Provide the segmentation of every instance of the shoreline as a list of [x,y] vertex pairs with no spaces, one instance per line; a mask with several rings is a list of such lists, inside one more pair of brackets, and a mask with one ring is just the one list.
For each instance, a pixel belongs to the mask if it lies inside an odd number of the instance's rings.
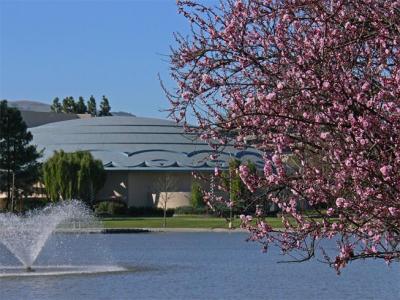
[[238,228],[234,229],[218,228],[75,228],[73,229],[56,229],[55,233],[86,234],[121,234],[132,233],[130,234],[139,233],[158,233],[169,232],[186,233],[204,232],[227,233],[248,233],[248,231],[244,229]]

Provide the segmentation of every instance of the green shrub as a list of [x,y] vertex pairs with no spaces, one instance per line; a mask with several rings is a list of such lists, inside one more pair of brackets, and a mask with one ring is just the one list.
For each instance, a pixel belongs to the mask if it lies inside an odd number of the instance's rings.
[[23,210],[26,211],[35,209],[39,209],[44,207],[49,204],[48,200],[40,198],[26,198],[25,200],[24,198],[23,205],[24,205]]
[[127,214],[127,207],[125,203],[117,201],[103,201],[98,203],[95,207],[95,213],[98,215],[123,215]]
[[178,207],[175,209],[175,213],[181,215],[203,215],[208,214],[208,210],[207,207],[199,207],[185,206],[181,206],[183,207]]
[[127,207],[126,205],[119,202],[109,202],[108,205],[108,213],[112,215],[123,215],[127,213]]
[[[128,215],[132,217],[163,217],[164,215],[164,211],[162,208],[152,207],[135,207],[133,206],[128,208]],[[166,211],[166,215],[167,217],[171,217],[175,214],[175,209],[167,209]]]
[[108,202],[105,201],[103,202],[98,203],[95,207],[95,213],[99,215],[106,214],[108,214]]

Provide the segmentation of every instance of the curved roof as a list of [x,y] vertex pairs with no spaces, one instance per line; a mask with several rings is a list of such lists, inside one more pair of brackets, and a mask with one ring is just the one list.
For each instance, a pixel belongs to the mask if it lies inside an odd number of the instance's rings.
[[50,157],[55,150],[63,150],[67,152],[82,150],[90,151],[95,158],[102,160],[106,169],[113,170],[147,170],[151,171],[172,170],[192,171],[197,170],[211,170],[217,165],[223,168],[227,166],[230,159],[235,157],[242,160],[250,160],[262,167],[262,158],[259,152],[252,150],[241,151],[229,146],[222,151],[217,160],[211,161],[209,158],[213,151],[206,143],[200,140],[193,134],[184,133],[183,127],[171,121],[151,118],[113,116],[85,119],[77,119],[52,123],[30,129],[33,135],[33,144],[37,145],[39,150],[44,149],[44,159]]

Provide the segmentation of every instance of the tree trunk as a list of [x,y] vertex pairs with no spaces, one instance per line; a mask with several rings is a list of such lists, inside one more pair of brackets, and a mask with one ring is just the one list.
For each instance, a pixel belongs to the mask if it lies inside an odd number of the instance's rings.
[[167,203],[165,200],[164,205],[164,220],[163,227],[166,228],[166,215],[167,207]]

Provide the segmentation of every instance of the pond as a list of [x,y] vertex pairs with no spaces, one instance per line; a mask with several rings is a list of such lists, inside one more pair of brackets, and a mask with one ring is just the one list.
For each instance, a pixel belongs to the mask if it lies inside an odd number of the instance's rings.
[[[122,266],[132,270],[128,272],[102,273],[82,275],[11,277],[0,277],[0,299],[198,299],[400,299],[400,273],[399,264],[386,265],[383,261],[355,261],[338,276],[334,270],[316,261],[301,263],[277,264],[282,258],[277,250],[273,250],[267,254],[261,252],[259,244],[244,242],[248,234],[242,233],[151,233],[147,234],[88,234],[77,236],[69,234],[54,234],[39,257],[36,265],[55,264],[68,264],[83,265],[99,263]],[[8,252],[0,247],[0,264],[18,264]]]

